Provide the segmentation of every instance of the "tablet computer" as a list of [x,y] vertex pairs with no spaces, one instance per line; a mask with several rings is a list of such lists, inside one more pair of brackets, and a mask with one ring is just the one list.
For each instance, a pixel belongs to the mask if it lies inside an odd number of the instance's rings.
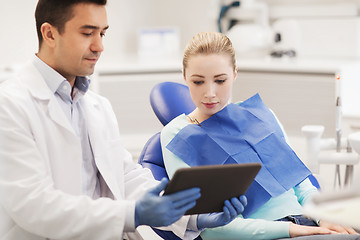
[[222,212],[225,200],[245,194],[261,167],[261,163],[246,163],[242,164],[236,164],[214,165],[200,166],[188,168],[182,168],[177,170],[165,189],[164,191],[164,195],[174,193],[178,191],[195,187],[199,187],[201,191],[201,196],[197,201],[196,206],[186,212],[186,215],[217,212]]

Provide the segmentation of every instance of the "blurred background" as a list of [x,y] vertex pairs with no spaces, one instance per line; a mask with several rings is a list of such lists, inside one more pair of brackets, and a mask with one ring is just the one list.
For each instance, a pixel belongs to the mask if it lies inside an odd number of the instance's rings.
[[[300,157],[308,164],[306,141],[301,129],[305,125],[321,125],[325,127],[322,138],[336,138],[336,123],[341,117],[341,126],[344,137],[360,129],[360,18],[359,14],[360,0],[244,0],[240,1],[220,0],[138,0],[134,1],[116,0],[108,0],[108,19],[110,27],[104,39],[105,50],[92,78],[92,89],[108,98],[111,102],[116,113],[125,145],[133,155],[136,161],[146,140],[163,128],[150,107],[149,95],[153,86],[160,82],[171,81],[183,83],[181,71],[182,52],[187,41],[198,32],[207,31],[220,31],[228,35],[232,41],[236,50],[239,75],[233,91],[233,101],[241,101],[259,92],[264,101],[276,114],[284,126],[293,147]],[[0,26],[2,30],[0,40],[3,54],[0,60],[0,81],[4,80],[37,52],[37,40],[34,15],[37,0],[16,0],[10,1],[0,0]],[[333,186],[334,169],[340,164],[320,164],[320,180],[329,188]],[[337,112],[336,99],[340,97],[342,101],[342,115]],[[343,165],[341,171],[346,171]]]

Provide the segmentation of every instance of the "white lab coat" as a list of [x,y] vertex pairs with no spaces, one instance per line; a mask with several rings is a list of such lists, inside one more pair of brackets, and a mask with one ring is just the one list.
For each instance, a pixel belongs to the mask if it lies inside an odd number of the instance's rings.
[[[93,200],[86,196],[80,196],[82,192],[82,160],[81,145],[64,113],[53,94],[48,88],[42,77],[33,64],[29,62],[16,77],[0,84],[0,240],[77,239],[91,240],[122,239],[123,233],[134,229],[124,229],[127,210],[135,208],[135,200],[143,194],[145,190],[157,184],[149,170],[133,163],[130,155],[123,147],[121,143],[116,119],[109,102],[104,98],[90,91],[84,96],[83,101],[91,145],[97,166],[101,174],[100,178],[102,195],[107,198]],[[188,220],[183,218],[182,223],[178,225],[177,232],[184,234]]]

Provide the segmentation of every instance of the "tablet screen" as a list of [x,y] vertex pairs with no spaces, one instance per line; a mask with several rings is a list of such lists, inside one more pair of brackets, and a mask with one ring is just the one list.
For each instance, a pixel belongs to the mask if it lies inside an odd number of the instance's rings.
[[261,167],[261,163],[246,163],[242,164],[210,165],[204,166],[200,166],[188,168],[182,168],[177,170],[165,189],[164,195],[173,193],[182,190],[195,187],[199,187],[201,191],[201,196],[197,201],[196,206],[186,212],[186,215],[204,213],[221,212],[223,211],[224,201],[233,197],[237,197],[245,194]]

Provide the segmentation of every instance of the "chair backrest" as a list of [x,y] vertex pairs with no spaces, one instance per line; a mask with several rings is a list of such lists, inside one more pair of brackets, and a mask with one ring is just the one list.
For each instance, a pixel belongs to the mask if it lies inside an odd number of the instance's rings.
[[[138,163],[145,167],[150,169],[155,179],[160,181],[163,177],[169,179],[164,166],[161,146],[160,139],[160,132],[158,132],[149,139],[146,143],[140,155]],[[166,240],[182,240],[172,232],[153,228],[154,232],[155,232],[162,238]],[[199,235],[195,240],[203,240]]]
[[174,82],[163,82],[154,86],[150,94],[150,102],[153,110],[155,114],[160,121],[164,126],[174,118],[178,116],[183,113],[188,114],[192,112],[196,107],[192,101],[188,87],[186,85]]
[[162,153],[160,138],[160,132],[158,132],[149,139],[146,143],[141,153],[139,158],[138,163],[142,165],[142,166],[150,169],[155,179],[160,181],[161,179],[165,177],[165,178],[169,179],[165,169]]

